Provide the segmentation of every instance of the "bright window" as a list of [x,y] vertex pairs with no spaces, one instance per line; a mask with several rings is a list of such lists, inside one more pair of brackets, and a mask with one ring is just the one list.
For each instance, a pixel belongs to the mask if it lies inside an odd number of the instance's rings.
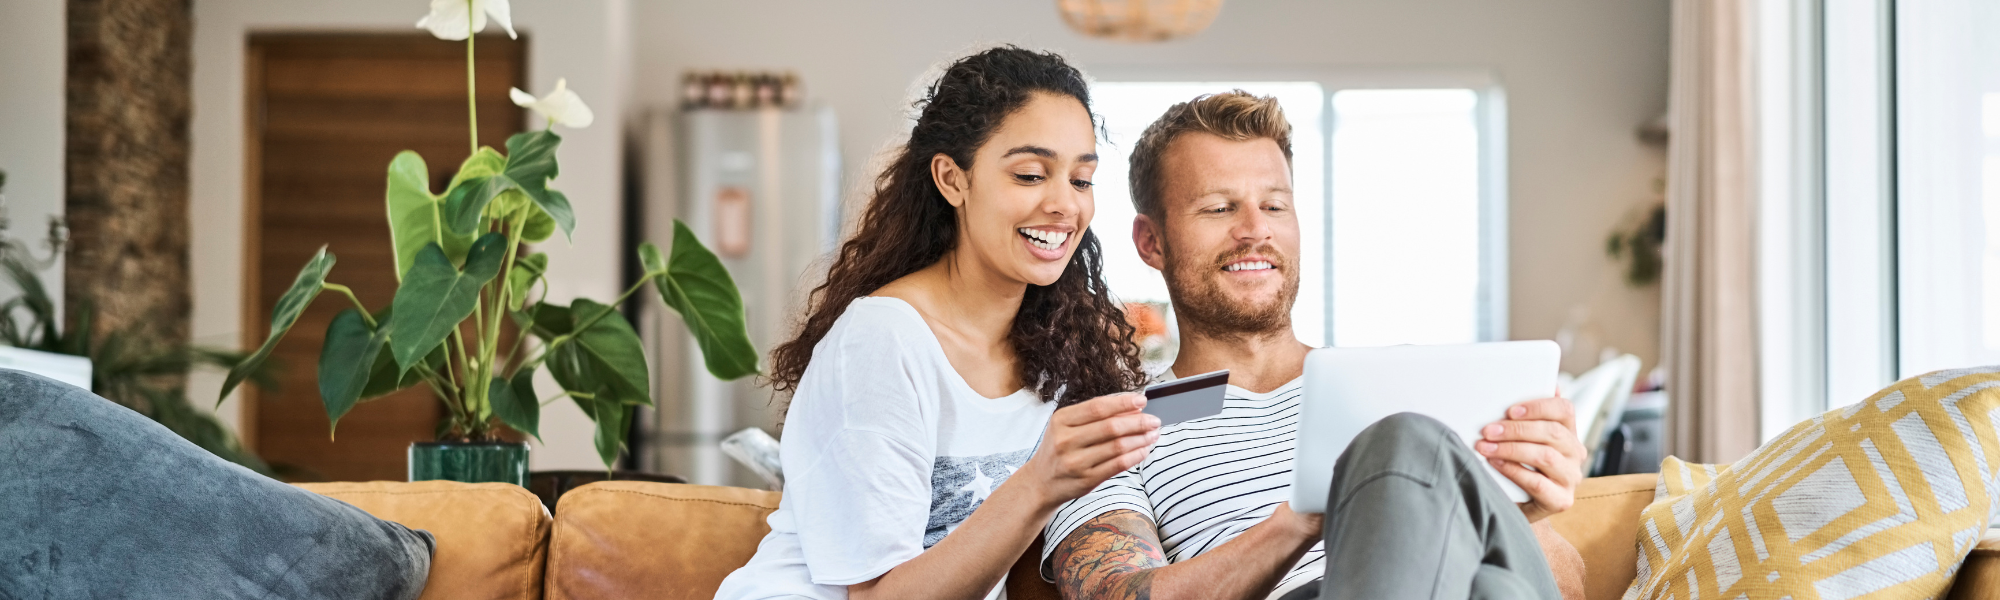
[[1332,255],[1334,342],[1338,347],[1479,342],[1481,226],[1477,94],[1465,89],[1420,89],[1416,90],[1347,90],[1334,93]]
[[1933,0],[1896,3],[1895,72],[1897,207],[1897,354],[1900,377],[1939,369],[2000,364],[2000,36],[2000,3],[1981,0]]

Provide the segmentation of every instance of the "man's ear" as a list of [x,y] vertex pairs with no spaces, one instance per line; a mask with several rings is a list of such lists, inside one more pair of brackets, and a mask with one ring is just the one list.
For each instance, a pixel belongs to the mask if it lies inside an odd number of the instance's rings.
[[1134,217],[1132,228],[1132,237],[1134,245],[1144,263],[1158,270],[1165,272],[1165,250],[1164,231],[1162,225],[1145,214],[1140,214]]
[[955,207],[963,207],[969,186],[969,176],[950,156],[940,153],[933,156],[931,170],[935,184],[948,203]]

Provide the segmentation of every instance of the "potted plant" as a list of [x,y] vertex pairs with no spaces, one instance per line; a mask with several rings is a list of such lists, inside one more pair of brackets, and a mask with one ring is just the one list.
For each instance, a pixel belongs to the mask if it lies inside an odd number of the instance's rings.
[[[546,301],[548,256],[522,247],[573,231],[574,215],[566,197],[548,184],[558,175],[556,126],[588,127],[593,117],[580,98],[559,79],[554,91],[540,99],[515,88],[513,101],[544,116],[548,127],[510,137],[504,153],[478,144],[472,46],[489,17],[514,36],[506,2],[499,0],[431,0],[429,14],[417,24],[439,38],[466,43],[471,153],[441,195],[431,193],[424,159],[409,150],[396,155],[388,167],[386,202],[399,283],[389,307],[368,308],[346,287],[327,280],[336,258],[322,247],[274,305],[268,339],[231,370],[220,393],[224,398],[261,365],[311,301],[328,291],[344,297],[354,305],[338,314],[328,326],[318,365],[319,391],[332,428],[357,403],[416,385],[429,386],[449,414],[436,442],[414,443],[410,450],[410,478],[525,483],[527,444],[504,442],[497,434],[503,426],[538,438],[540,407],[567,396],[595,422],[595,447],[609,470],[622,448],[632,407],[652,404],[649,372],[640,339],[617,306],[648,287],[683,318],[703,354],[708,372],[727,381],[755,373],[757,357],[746,332],[742,299],[722,263],[678,220],[668,252],[642,243],[636,253],[645,273],[636,284],[608,304],[583,297],[564,305]],[[544,400],[532,383],[538,370],[547,370],[563,391]],[[503,344],[503,330],[512,326],[516,340]]]

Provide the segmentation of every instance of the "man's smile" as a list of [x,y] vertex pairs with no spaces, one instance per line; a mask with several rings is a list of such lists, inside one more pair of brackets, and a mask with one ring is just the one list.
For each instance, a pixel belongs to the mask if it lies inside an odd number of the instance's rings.
[[1252,257],[1230,262],[1223,267],[1223,271],[1232,272],[1276,271],[1272,262],[1258,257]]
[[1233,279],[1250,278],[1260,279],[1266,276],[1273,276],[1278,275],[1282,272],[1281,261],[1275,260],[1269,255],[1262,252],[1228,260],[1222,264],[1221,270]]

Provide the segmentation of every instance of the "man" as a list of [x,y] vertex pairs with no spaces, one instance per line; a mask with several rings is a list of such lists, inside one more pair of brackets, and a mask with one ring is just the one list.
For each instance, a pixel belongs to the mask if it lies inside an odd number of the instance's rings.
[[[1306,346],[1293,335],[1289,315],[1299,284],[1299,226],[1293,207],[1288,124],[1276,100],[1237,92],[1200,97],[1173,107],[1144,133],[1132,152],[1130,182],[1137,213],[1132,234],[1142,259],[1165,275],[1181,334],[1180,353],[1165,377],[1231,370],[1224,413],[1164,428],[1147,461],[1061,508],[1046,530],[1042,570],[1069,599],[1177,598],[1559,598],[1560,591],[1530,523],[1570,507],[1584,457],[1568,403],[1558,397],[1521,403],[1484,431],[1475,453],[1435,419],[1401,414],[1369,427],[1339,459],[1326,516],[1294,513],[1287,507]],[[1479,464],[1488,460],[1533,497],[1516,508]]]

